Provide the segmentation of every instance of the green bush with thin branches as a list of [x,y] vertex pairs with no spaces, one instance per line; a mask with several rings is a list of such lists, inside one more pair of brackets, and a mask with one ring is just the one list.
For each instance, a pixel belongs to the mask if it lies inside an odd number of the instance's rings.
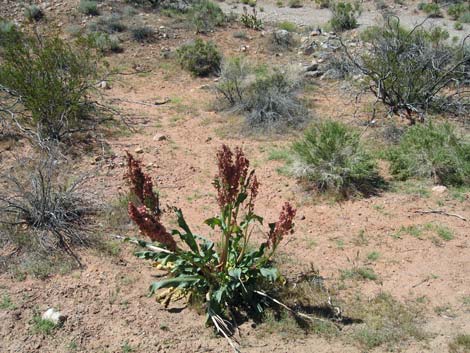
[[383,182],[378,173],[377,164],[374,158],[366,150],[360,140],[360,135],[349,127],[342,123],[329,120],[315,124],[305,132],[304,137],[292,145],[292,161],[290,169],[294,176],[320,192],[332,191],[346,196],[358,193],[366,195],[374,194],[383,186]]
[[216,46],[213,42],[206,42],[198,38],[194,42],[183,45],[177,49],[177,57],[180,64],[183,68],[189,71],[196,76],[207,76],[211,74],[215,74],[219,72],[222,58],[221,54]]
[[431,178],[435,183],[447,185],[466,185],[470,184],[470,142],[458,134],[453,126],[449,123],[439,124],[428,123],[414,126],[409,128],[402,137],[398,145],[390,150],[388,154],[388,158],[391,164],[391,172],[396,178],[404,180],[410,178]]
[[65,141],[72,133],[86,130],[95,125],[98,121],[92,117],[91,113],[95,108],[89,98],[89,94],[94,88],[98,78],[98,57],[85,45],[68,43],[58,37],[28,36],[15,29],[0,34],[0,57],[2,61],[0,68],[0,90],[3,94],[0,99],[4,111],[8,112],[8,117],[24,134],[32,135],[40,141],[48,140]]

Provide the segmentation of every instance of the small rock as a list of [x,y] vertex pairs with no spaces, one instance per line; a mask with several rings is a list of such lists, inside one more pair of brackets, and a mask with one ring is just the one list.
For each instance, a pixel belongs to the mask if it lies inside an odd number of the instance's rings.
[[154,134],[153,140],[156,141],[162,141],[167,140],[167,137],[165,135],[161,134],[156,134],[155,136]]
[[441,194],[447,192],[448,188],[446,186],[442,185],[437,185],[433,187],[432,190],[434,193]]
[[102,81],[98,83],[98,88],[105,89],[110,89],[110,87],[108,83],[106,82],[108,81]]
[[142,148],[138,148],[133,151],[137,154],[142,154],[144,152]]
[[307,78],[316,78],[321,76],[322,74],[323,76],[323,72],[316,70],[318,71],[309,71],[305,72],[304,77]]
[[45,312],[43,313],[42,318],[43,320],[47,320],[52,322],[56,325],[61,325],[66,321],[67,317],[67,316],[60,312],[52,308],[50,308]]

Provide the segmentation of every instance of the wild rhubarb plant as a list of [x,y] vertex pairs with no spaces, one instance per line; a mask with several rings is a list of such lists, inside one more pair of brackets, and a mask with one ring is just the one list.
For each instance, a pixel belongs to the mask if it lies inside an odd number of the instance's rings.
[[283,205],[278,221],[270,224],[264,241],[255,249],[249,245],[251,236],[255,228],[263,225],[263,218],[255,213],[255,202],[258,194],[259,184],[254,170],[250,170],[248,160],[240,147],[232,151],[224,144],[217,153],[218,172],[213,182],[216,191],[220,214],[208,219],[204,222],[221,235],[218,244],[200,235],[194,234],[186,222],[181,209],[173,208],[180,228],[168,231],[162,223],[158,197],[154,190],[151,178],[142,171],[141,163],[128,154],[128,171],[126,176],[131,190],[140,204],[129,203],[128,209],[130,217],[139,228],[141,233],[152,240],[152,244],[142,240],[133,240],[147,249],[136,254],[140,258],[152,260],[169,272],[167,278],[153,283],[150,288],[151,294],[163,288],[170,288],[166,292],[166,304],[175,293],[188,295],[191,300],[198,300],[204,304],[208,322],[212,322],[218,331],[226,337],[231,333],[230,325],[226,319],[232,317],[233,313],[259,316],[270,303],[268,297],[260,290],[282,279],[280,274],[271,261],[284,237],[293,232],[296,210],[287,202]]

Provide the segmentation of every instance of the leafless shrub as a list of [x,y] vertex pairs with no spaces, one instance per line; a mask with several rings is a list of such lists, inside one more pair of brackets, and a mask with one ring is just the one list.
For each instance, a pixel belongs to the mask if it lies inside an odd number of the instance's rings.
[[72,250],[73,246],[84,246],[92,244],[91,227],[91,216],[97,210],[96,204],[83,188],[86,177],[80,177],[72,181],[65,179],[63,175],[67,175],[65,163],[52,154],[47,156],[40,156],[36,159],[30,158],[17,161],[14,166],[0,176],[0,224],[10,230],[2,236],[8,235],[8,239],[2,239],[21,247],[35,248],[35,250],[53,251],[59,249],[71,256],[80,264],[79,260]]
[[470,91],[468,89],[468,80],[470,61],[470,52],[465,42],[468,37],[458,46],[453,46],[445,42],[449,34],[438,27],[430,31],[424,29],[422,23],[409,30],[401,27],[399,19],[395,17],[389,17],[382,27],[372,27],[362,36],[368,47],[367,51],[355,55],[350,53],[347,47],[343,45],[344,51],[352,63],[368,78],[370,83],[367,88],[376,96],[377,100],[381,102],[390,108],[390,113],[403,116],[413,124],[417,121],[423,122],[428,111],[436,111],[458,114],[469,114]]

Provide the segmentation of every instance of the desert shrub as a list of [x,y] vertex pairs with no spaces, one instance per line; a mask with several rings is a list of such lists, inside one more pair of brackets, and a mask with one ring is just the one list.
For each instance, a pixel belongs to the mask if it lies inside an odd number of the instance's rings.
[[211,42],[206,42],[200,39],[196,39],[194,42],[183,45],[177,49],[177,55],[180,65],[185,69],[197,76],[205,76],[217,73],[220,71],[220,67],[222,56],[216,46]]
[[437,18],[442,17],[442,15],[440,7],[437,3],[421,3],[418,5],[418,9],[426,13],[429,17],[433,18]]
[[322,9],[329,8],[331,3],[331,0],[315,0],[315,2],[319,7],[320,8]]
[[459,21],[463,23],[470,24],[470,8],[469,10],[461,14],[459,18]]
[[270,223],[265,240],[260,246],[255,247],[249,243],[253,227],[262,224],[262,218],[255,213],[255,205],[259,184],[254,171],[249,169],[249,162],[241,149],[237,148],[233,153],[225,144],[217,153],[218,172],[213,182],[216,191],[220,214],[206,220],[205,224],[220,235],[219,246],[203,236],[194,234],[186,222],[181,209],[174,208],[179,228],[169,231],[162,222],[162,214],[158,206],[158,196],[153,190],[151,178],[142,171],[141,164],[129,154],[127,176],[130,181],[131,190],[141,202],[137,204],[129,203],[129,216],[139,228],[141,233],[151,239],[153,243],[135,239],[134,242],[145,248],[136,255],[141,258],[153,261],[167,271],[167,277],[152,284],[150,290],[152,294],[162,289],[169,288],[166,292],[159,294],[158,299],[167,305],[172,298],[187,296],[192,303],[203,304],[208,322],[227,338],[234,332],[227,318],[235,320],[234,315],[261,317],[265,308],[274,303],[265,295],[264,288],[270,288],[282,278],[272,261],[283,238],[292,233],[296,211],[289,203],[284,203],[278,222]]
[[289,32],[296,32],[297,30],[297,26],[295,23],[288,21],[283,21],[279,23],[278,23],[277,27],[282,30],[285,30]]
[[337,3],[331,4],[330,9],[332,12],[332,17],[329,22],[329,23],[334,31],[340,32],[356,28],[358,26],[356,16],[356,10],[351,3],[343,2],[339,2]]
[[117,37],[108,35],[107,33],[94,32],[87,35],[87,40],[90,46],[95,48],[104,54],[109,53],[117,53],[123,50]]
[[98,119],[91,117],[91,112],[95,107],[87,96],[93,89],[98,77],[98,59],[88,47],[70,44],[57,37],[26,36],[19,32],[14,30],[2,44],[0,55],[2,62],[0,69],[0,90],[4,93],[0,98],[2,104],[11,114],[11,119],[26,136],[32,137],[38,142],[48,140],[65,141],[75,132],[87,130],[98,123]]
[[196,4],[191,8],[190,13],[190,19],[197,33],[206,33],[212,31],[215,27],[224,25],[226,22],[226,16],[218,5],[210,1],[204,0]]
[[[452,46],[446,43],[448,33],[438,28],[428,31],[418,26],[410,30],[401,27],[398,20],[390,18],[382,27],[372,27],[363,33],[363,40],[369,45],[370,50],[354,56],[348,55],[354,63],[368,78],[373,83],[367,87],[380,101],[390,108],[390,113],[405,116],[412,124],[418,121],[424,121],[425,116],[428,111],[436,108],[438,101],[441,111],[448,111],[452,105],[457,105],[462,109],[467,109],[469,96],[459,89],[465,82],[466,63],[470,61],[470,52],[466,52],[464,45]],[[348,54],[348,49],[344,48]]]
[[249,14],[247,9],[245,6],[243,9],[244,13],[242,14],[240,18],[240,22],[246,27],[252,29],[258,30],[262,30],[264,27],[263,21],[262,20],[258,18],[256,9],[254,8],[253,7],[252,12],[253,13]]
[[90,23],[89,28],[91,31],[104,32],[110,34],[122,32],[126,30],[126,26],[122,22],[121,15],[115,13],[110,15],[100,17],[94,22]]
[[44,17],[44,13],[40,7],[36,5],[29,5],[25,7],[24,14],[27,20],[31,21],[39,21]]
[[382,181],[378,173],[376,161],[365,149],[360,140],[359,134],[347,126],[339,122],[325,121],[314,125],[306,131],[302,139],[292,145],[293,160],[290,168],[294,176],[320,192],[331,191],[339,193],[345,196],[356,193],[368,195],[375,193],[381,185]]
[[97,16],[101,13],[100,12],[98,8],[98,4],[97,1],[85,0],[80,0],[79,7],[79,11],[84,14],[86,15],[93,16]]
[[142,43],[147,42],[153,40],[155,36],[155,32],[151,27],[145,26],[138,26],[131,29],[131,33],[132,39],[138,42]]
[[470,13],[470,4],[461,3],[457,3],[449,6],[447,12],[450,17],[454,20],[458,20],[462,22],[466,22],[465,21],[461,21],[461,17],[466,15],[464,14],[469,13]]
[[300,80],[290,72],[281,71],[277,68],[270,70],[265,67],[256,67],[247,62],[242,58],[238,57],[227,60],[223,65],[220,79],[215,88],[218,94],[218,98],[223,108],[236,112],[242,112],[245,116],[246,123],[249,128],[255,130],[281,133],[286,128],[301,128],[310,118],[307,110],[299,98],[298,93],[301,88]]
[[396,177],[403,180],[410,178],[431,178],[436,183],[446,185],[461,185],[470,183],[470,142],[459,136],[450,123],[440,124],[427,123],[414,126],[409,128],[402,137],[399,144],[390,150],[388,154],[392,174]]
[[298,79],[289,77],[289,73],[283,72],[279,69],[275,69],[271,72],[263,73],[258,73],[254,82],[250,85],[244,98],[244,106],[243,108],[246,112],[246,121],[249,127],[256,130],[266,130],[274,132],[280,132],[284,127],[299,128],[304,126],[309,117],[305,107],[298,97],[298,93],[300,86]]
[[75,246],[91,245],[92,237],[90,230],[91,216],[96,211],[96,206],[84,187],[84,177],[71,181],[64,178],[66,167],[63,161],[54,158],[54,152],[35,159],[23,159],[12,169],[3,173],[0,177],[0,184],[2,188],[0,192],[0,224],[9,227],[8,238],[18,247],[25,247],[33,251],[40,250],[47,252],[57,250],[64,251],[79,261],[71,249]]
[[294,8],[299,8],[303,7],[303,3],[302,0],[289,0],[289,7]]

